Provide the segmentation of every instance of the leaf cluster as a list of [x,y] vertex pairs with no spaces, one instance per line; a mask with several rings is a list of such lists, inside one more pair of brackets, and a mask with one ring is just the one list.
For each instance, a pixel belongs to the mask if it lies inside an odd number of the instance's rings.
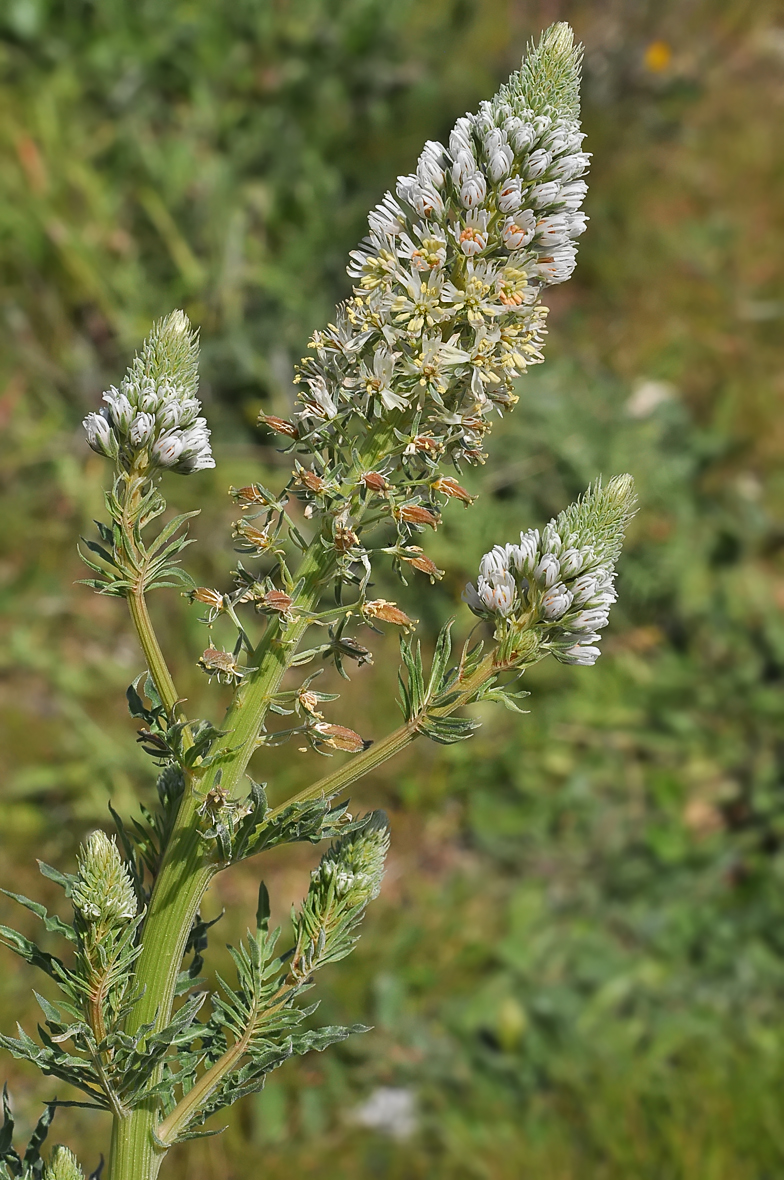
[[[104,595],[126,597],[130,592],[145,593],[155,589],[170,587],[193,587],[193,580],[178,564],[178,556],[193,541],[181,529],[186,522],[199,514],[198,510],[180,514],[167,523],[149,545],[143,540],[142,531],[166,510],[166,502],[154,481],[141,482],[122,472],[116,479],[112,490],[105,494],[105,503],[112,524],[95,521],[100,540],[82,539],[92,557],[79,553],[86,565],[100,576],[82,581]],[[138,502],[133,496],[138,491]]]

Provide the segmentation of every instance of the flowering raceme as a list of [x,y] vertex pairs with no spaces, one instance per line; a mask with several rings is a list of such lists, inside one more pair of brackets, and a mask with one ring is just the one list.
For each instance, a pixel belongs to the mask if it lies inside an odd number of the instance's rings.
[[482,443],[490,410],[511,408],[517,400],[512,384],[531,364],[540,363],[546,310],[540,300],[546,287],[570,278],[576,259],[575,239],[585,230],[586,216],[579,210],[587,188],[583,179],[590,158],[581,149],[577,91],[579,56],[567,26],[554,26],[497,96],[458,120],[446,145],[428,141],[413,174],[397,179],[396,197],[389,193],[369,216],[369,235],[352,255],[348,273],[357,280],[352,299],[338,309],[337,323],[313,336],[314,355],[301,365],[300,432],[319,442],[337,441],[351,433],[353,420],[360,416],[371,422],[396,410],[405,410],[399,430],[425,421],[439,453],[467,462],[483,461]]
[[[452,500],[469,509],[476,497],[442,466],[482,463],[490,415],[515,406],[515,381],[542,358],[546,289],[573,273],[587,166],[578,119],[579,52],[566,24],[550,28],[497,96],[458,120],[446,144],[427,142],[416,167],[369,215],[369,235],[350,258],[355,290],[301,364],[294,420],[261,415],[294,458],[281,488],[272,491],[257,481],[230,491],[242,515],[231,531],[238,559],[230,587],[197,586],[180,564],[193,511],[164,519],[163,471],[185,474],[215,466],[198,395],[198,339],[182,311],[158,322],[121,382],[84,421],[89,446],[114,461],[113,476],[97,538],[84,540],[93,589],[126,600],[147,668],[126,691],[142,749],[156,764],[158,805],[128,825],[113,811],[119,841],[94,831],[80,851],[75,876],[42,866],[72,902],[71,925],[24,897],[10,894],[71,943],[68,966],[8,927],[0,926],[0,941],[46,973],[65,999],[43,1002],[41,1038],[0,1036],[0,1046],[83,1091],[89,1104],[113,1114],[110,1180],[155,1180],[169,1147],[195,1136],[209,1116],[255,1090],[289,1057],[325,1047],[359,1030],[310,1022],[316,1007],[301,1002],[319,969],[349,954],[367,904],[379,894],[389,842],[388,821],[379,811],[356,819],[339,797],[349,786],[422,737],[445,745],[467,739],[480,722],[462,708],[488,700],[519,711],[516,685],[528,666],[550,654],[565,664],[593,664],[615,595],[615,567],[634,500],[629,475],[598,483],[548,524],[488,551],[463,598],[492,631],[492,642],[470,636],[452,660],[452,619],[439,632],[428,672],[412,633],[418,624],[395,601],[371,596],[374,559],[390,555],[401,576],[413,569],[434,581],[444,573],[413,538],[438,527]],[[266,887],[260,883],[255,931],[231,951],[237,975],[210,991],[199,976],[208,933],[199,908],[212,879],[247,858],[287,843],[334,841],[313,871],[307,895],[292,915],[294,946],[278,953]],[[382,623],[400,629],[400,725],[374,741],[328,714],[339,695],[313,687],[326,662],[342,675],[373,661],[364,639]],[[222,723],[192,716],[168,666],[146,602],[150,592],[176,585],[202,609],[210,640],[194,665],[231,692]],[[251,760],[294,738],[300,751],[344,755],[337,767],[271,807],[265,785],[250,778]],[[54,1180],[79,1180],[84,1172],[63,1147],[44,1173]]]
[[158,323],[118,388],[112,387],[102,395],[106,406],[86,416],[84,424],[89,445],[98,453],[118,461],[126,471],[133,467],[169,469],[178,474],[187,474],[215,466],[210,446],[210,433],[205,418],[198,416],[202,405],[195,395],[198,383],[198,339],[183,312],[175,311]]

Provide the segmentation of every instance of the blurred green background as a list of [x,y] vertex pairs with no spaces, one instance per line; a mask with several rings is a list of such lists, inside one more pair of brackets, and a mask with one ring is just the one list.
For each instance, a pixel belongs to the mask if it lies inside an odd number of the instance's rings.
[[[79,420],[121,372],[152,319],[181,305],[202,328],[204,395],[215,435],[218,470],[167,486],[178,511],[202,505],[190,566],[199,581],[227,587],[233,560],[227,487],[281,467],[274,443],[251,428],[259,409],[288,411],[293,360],[349,287],[343,266],[371,204],[412,164],[425,138],[438,138],[516,67],[527,39],[555,19],[568,19],[585,45],[584,123],[594,160],[587,209],[591,217],[574,280],[552,292],[547,362],[520,383],[521,404],[491,439],[491,462],[471,478],[482,498],[470,513],[455,505],[427,549],[450,573],[439,587],[378,585],[421,621],[428,644],[485,547],[556,513],[598,473],[633,472],[641,502],[620,572],[621,599],[596,669],[539,666],[529,674],[529,717],[488,709],[474,740],[445,750],[425,743],[354,792],[355,804],[386,806],[394,826],[390,874],[353,959],[326,972],[319,989],[328,1016],[374,1025],[372,1033],[278,1071],[264,1094],[233,1109],[225,1135],[174,1151],[168,1175],[206,1180],[251,1176],[468,1180],[770,1180],[784,1173],[784,849],[784,563],[784,370],[780,342],[784,308],[784,14],[773,0],[165,0],[5,0],[0,9],[0,729],[2,745],[2,885],[47,898],[34,856],[66,866],[88,827],[105,821],[107,800],[126,811],[151,795],[151,774],[124,709],[123,689],[142,668],[121,604],[80,588],[75,541],[100,511],[104,464],[83,445]],[[259,872],[268,880],[279,916],[304,892],[315,849],[287,849],[223,875],[210,896],[215,964],[252,917]],[[189,606],[174,593],[153,603],[180,684],[197,714],[222,714],[222,690],[208,687],[194,665],[206,637]],[[397,661],[391,636],[334,707],[334,718],[376,738],[387,729]],[[2,1031],[35,1023],[30,974],[2,953]],[[54,1128],[93,1167],[109,1131],[102,1116],[67,1111]],[[23,1134],[54,1087],[11,1060],[3,1060]],[[281,797],[324,769],[317,757],[286,750],[258,769]]]

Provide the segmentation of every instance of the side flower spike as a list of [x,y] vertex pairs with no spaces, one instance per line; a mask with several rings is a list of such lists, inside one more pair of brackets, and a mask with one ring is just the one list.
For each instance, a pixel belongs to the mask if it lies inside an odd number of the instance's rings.
[[206,419],[198,415],[202,405],[196,395],[198,384],[198,337],[184,312],[176,311],[157,322],[118,388],[112,387],[103,394],[104,407],[87,415],[83,422],[89,446],[98,453],[118,461],[122,468],[167,469],[179,474],[188,474],[215,466]]
[[515,639],[523,630],[536,633],[539,653],[551,652],[562,664],[592,665],[600,654],[599,633],[609,622],[609,611],[617,596],[614,585],[616,564],[635,502],[633,482],[628,474],[611,479],[604,487],[598,480],[583,497],[548,523],[540,535],[537,529],[520,534],[520,544],[497,545],[482,557],[477,584],[468,583],[462,597],[474,614],[495,620],[499,645],[510,644],[513,651]]

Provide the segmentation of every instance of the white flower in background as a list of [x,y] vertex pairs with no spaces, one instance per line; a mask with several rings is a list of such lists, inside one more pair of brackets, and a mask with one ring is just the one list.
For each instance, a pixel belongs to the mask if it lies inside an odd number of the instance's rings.
[[88,414],[84,421],[88,444],[99,453],[118,460],[124,469],[166,468],[182,475],[215,466],[206,419],[198,417],[201,404],[197,396],[198,339],[183,311],[175,311],[157,323],[118,388],[112,387],[103,394],[104,407],[100,411]]

